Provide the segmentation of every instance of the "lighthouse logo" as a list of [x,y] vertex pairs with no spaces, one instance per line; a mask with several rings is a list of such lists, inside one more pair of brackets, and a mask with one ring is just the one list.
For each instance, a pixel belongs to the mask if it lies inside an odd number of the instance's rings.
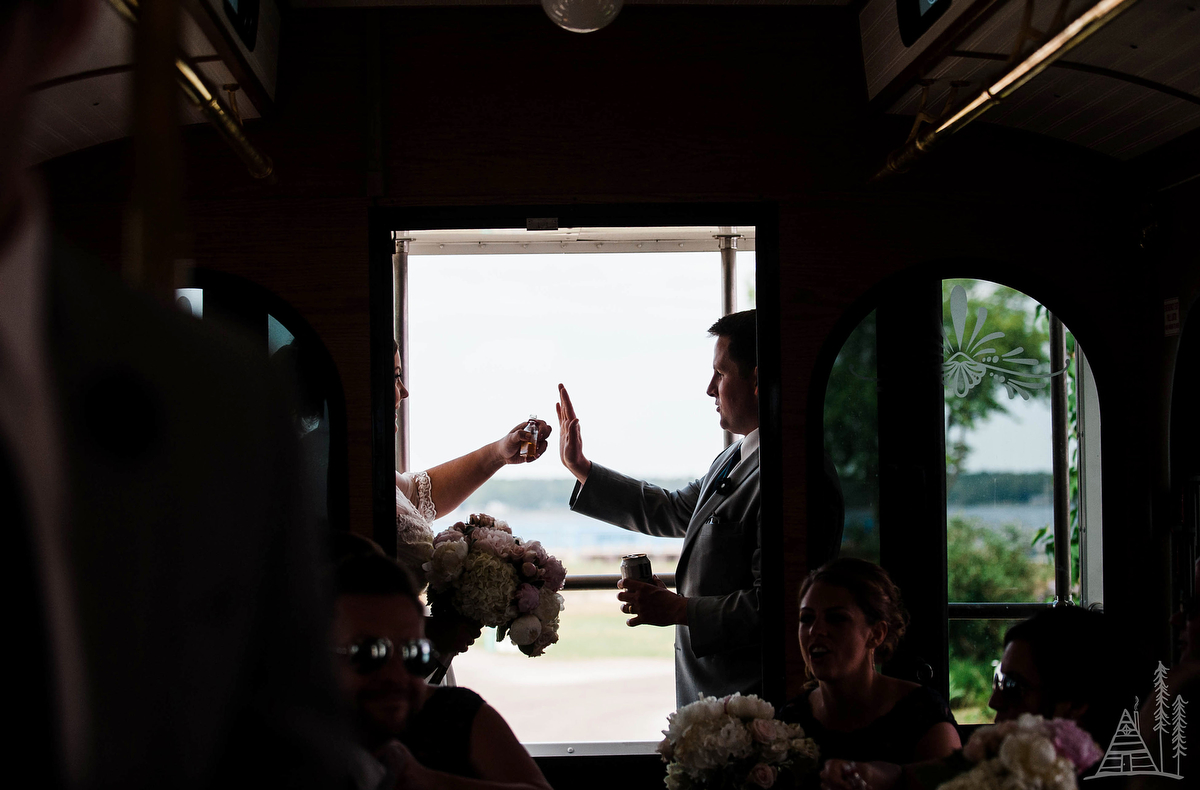
[[1186,754],[1186,700],[1177,694],[1172,702],[1169,698],[1167,680],[1169,671],[1160,661],[1154,675],[1154,689],[1155,699],[1153,731],[1157,738],[1150,743],[1155,749],[1148,748],[1139,731],[1138,701],[1135,697],[1132,717],[1129,709],[1124,710],[1116,731],[1095,774],[1087,779],[1121,775],[1152,775],[1175,779],[1183,779],[1179,769]]

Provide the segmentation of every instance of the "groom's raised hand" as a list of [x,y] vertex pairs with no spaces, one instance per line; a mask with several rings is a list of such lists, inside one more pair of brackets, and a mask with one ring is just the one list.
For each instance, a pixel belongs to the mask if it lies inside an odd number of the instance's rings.
[[561,382],[558,386],[559,394],[559,401],[555,406],[560,428],[559,448],[562,463],[576,478],[581,484],[585,483],[591,468],[591,462],[584,456],[580,425],[569,396]]

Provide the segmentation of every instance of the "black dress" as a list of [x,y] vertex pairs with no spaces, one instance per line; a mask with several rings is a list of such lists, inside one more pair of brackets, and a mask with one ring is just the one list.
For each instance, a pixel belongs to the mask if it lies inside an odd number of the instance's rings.
[[908,764],[916,761],[915,749],[921,738],[936,724],[947,722],[957,726],[949,707],[937,692],[923,686],[915,689],[898,701],[892,709],[863,728],[846,732],[827,729],[813,715],[809,700],[812,689],[789,703],[778,715],[784,722],[800,724],[808,737],[813,738],[819,747],[821,762],[833,758],[858,761],[879,760],[899,764]]
[[409,750],[420,764],[426,768],[469,778],[479,778],[470,763],[470,745],[473,722],[484,701],[479,695],[469,689],[458,687],[437,687],[423,706],[409,722],[404,735],[399,739]]

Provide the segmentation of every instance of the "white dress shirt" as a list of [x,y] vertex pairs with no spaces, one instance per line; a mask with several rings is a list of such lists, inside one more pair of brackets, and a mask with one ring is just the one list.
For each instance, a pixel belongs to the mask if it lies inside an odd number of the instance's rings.
[[759,429],[755,428],[743,438],[740,450],[740,455],[738,463],[730,471],[731,474],[746,461],[747,457],[759,449]]

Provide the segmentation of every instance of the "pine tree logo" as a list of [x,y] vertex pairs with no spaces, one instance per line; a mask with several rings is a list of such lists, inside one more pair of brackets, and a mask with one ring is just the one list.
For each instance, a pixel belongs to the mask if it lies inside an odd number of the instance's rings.
[[[1123,775],[1153,775],[1182,780],[1181,768],[1182,758],[1186,756],[1186,701],[1178,694],[1172,703],[1169,699],[1167,679],[1169,671],[1160,661],[1154,673],[1154,718],[1153,731],[1157,736],[1158,761],[1143,740],[1138,725],[1138,701],[1135,697],[1132,717],[1128,708],[1124,710],[1116,731],[1095,774],[1086,779]],[[1167,763],[1164,741],[1169,741],[1173,766]]]

